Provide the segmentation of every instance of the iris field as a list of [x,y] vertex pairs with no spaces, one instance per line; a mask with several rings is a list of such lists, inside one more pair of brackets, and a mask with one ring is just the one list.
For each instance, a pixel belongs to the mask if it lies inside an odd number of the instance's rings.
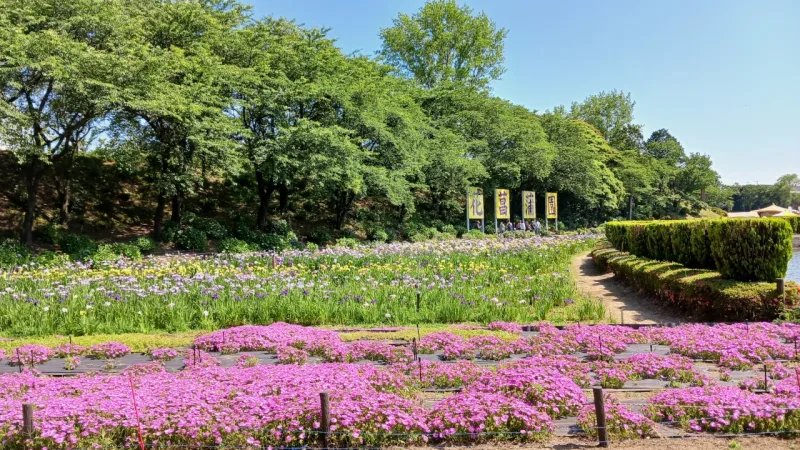
[[579,297],[566,269],[572,256],[594,244],[590,236],[527,237],[522,238],[430,241],[418,243],[382,244],[352,248],[336,247],[314,251],[288,251],[277,254],[269,253],[162,256],[136,261],[124,259],[112,264],[70,263],[53,267],[23,266],[0,274],[0,334],[14,337],[30,336],[168,332],[215,329],[246,324],[267,324],[278,321],[304,325],[375,325],[509,321],[523,323],[547,320],[556,323],[599,321],[605,317],[601,303]]

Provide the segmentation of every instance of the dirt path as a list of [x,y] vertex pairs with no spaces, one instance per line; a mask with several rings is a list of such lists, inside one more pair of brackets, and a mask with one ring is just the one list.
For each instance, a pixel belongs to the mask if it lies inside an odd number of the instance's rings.
[[571,263],[570,271],[576,282],[578,290],[583,295],[601,300],[606,308],[608,320],[617,323],[639,323],[648,324],[664,322],[680,322],[680,317],[664,310],[653,300],[636,292],[621,282],[615,279],[613,273],[602,273],[597,267],[591,257],[589,251],[576,256]]

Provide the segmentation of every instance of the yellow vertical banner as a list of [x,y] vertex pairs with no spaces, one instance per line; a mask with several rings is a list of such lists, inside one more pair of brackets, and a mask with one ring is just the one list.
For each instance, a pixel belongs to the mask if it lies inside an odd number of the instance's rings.
[[558,216],[557,193],[552,193],[548,192],[546,195],[546,213],[548,219],[556,219]]
[[536,206],[535,191],[522,191],[523,211],[523,219],[536,219]]
[[510,199],[509,190],[505,189],[495,189],[495,211],[497,219],[510,219]]
[[467,203],[468,219],[484,219],[484,199],[482,189],[477,187],[469,187],[467,190]]

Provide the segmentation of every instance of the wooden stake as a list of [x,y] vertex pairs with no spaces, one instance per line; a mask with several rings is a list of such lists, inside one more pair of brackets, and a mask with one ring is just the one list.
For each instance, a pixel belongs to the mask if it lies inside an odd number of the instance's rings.
[[23,432],[30,437],[33,433],[34,429],[33,426],[33,405],[28,403],[23,404],[23,411],[22,409],[23,417]]
[[328,449],[328,439],[330,431],[330,412],[329,395],[326,391],[320,394],[321,408],[321,430],[323,438],[323,448]]
[[608,438],[606,426],[606,421],[604,404],[603,391],[602,387],[593,388],[593,393],[597,423],[597,428],[599,443],[599,447],[608,448]]

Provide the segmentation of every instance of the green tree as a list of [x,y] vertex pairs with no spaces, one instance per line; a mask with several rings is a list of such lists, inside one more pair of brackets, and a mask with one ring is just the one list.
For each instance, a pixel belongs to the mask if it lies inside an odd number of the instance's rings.
[[455,0],[430,0],[413,17],[402,13],[394,20],[393,26],[380,30],[383,43],[380,56],[407,76],[412,77],[428,89],[446,81],[458,82],[477,87],[484,87],[491,81],[499,78],[504,72],[503,42],[507,34],[506,30],[496,26],[485,13],[475,15],[470,7],[458,5]]
[[236,123],[226,112],[233,101],[228,87],[241,76],[238,67],[228,61],[227,50],[234,31],[244,24],[246,9],[241,5],[224,0],[212,0],[204,2],[187,2],[152,0],[137,0],[135,12],[142,17],[146,48],[136,68],[139,77],[126,86],[125,101],[118,117],[116,133],[121,139],[138,143],[157,193],[153,232],[155,238],[160,238],[168,199],[172,199],[171,220],[181,222],[186,196],[202,188],[204,178],[215,171],[234,172],[238,170],[236,147],[229,137],[237,133]]
[[601,134],[603,138],[609,141],[617,134],[621,134],[632,121],[635,103],[631,98],[630,94],[621,91],[613,90],[607,93],[603,91],[598,94],[590,96],[581,103],[573,102],[570,112],[570,118],[581,120],[595,127]]
[[[23,223],[23,242],[32,245],[32,230],[37,213],[37,201],[39,186],[43,173],[53,164],[68,164],[84,143],[92,126],[106,114],[119,100],[119,87],[127,78],[127,62],[132,51],[130,43],[140,28],[137,23],[124,15],[124,5],[119,1],[98,2],[91,0],[77,0],[69,3],[40,0],[2,0],[0,4],[0,79],[2,98],[0,109],[0,124],[3,144],[14,152],[24,169],[24,181],[27,201]],[[62,185],[67,199],[63,202],[68,204],[68,185]]]
[[712,164],[711,160],[709,156],[696,153],[691,153],[689,156],[684,158],[680,165],[680,169],[678,173],[676,181],[677,189],[685,194],[692,195],[699,192],[701,201],[706,201],[706,190],[710,187],[719,184],[719,175],[711,168]]

